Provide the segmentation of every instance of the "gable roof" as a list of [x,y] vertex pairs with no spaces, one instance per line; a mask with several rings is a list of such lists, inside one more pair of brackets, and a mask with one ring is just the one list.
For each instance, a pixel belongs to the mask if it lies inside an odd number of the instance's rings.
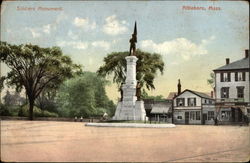
[[228,64],[220,67],[212,71],[228,70],[244,69],[248,69],[250,68],[249,64],[250,60],[250,57],[246,58],[244,58]]
[[175,99],[174,98],[176,94],[177,96],[177,92],[170,92],[167,98],[169,100]]
[[194,91],[187,89],[185,89],[185,90],[175,97],[175,98],[179,96],[185,92],[188,91],[202,98],[210,99],[214,99],[207,94],[208,93]]

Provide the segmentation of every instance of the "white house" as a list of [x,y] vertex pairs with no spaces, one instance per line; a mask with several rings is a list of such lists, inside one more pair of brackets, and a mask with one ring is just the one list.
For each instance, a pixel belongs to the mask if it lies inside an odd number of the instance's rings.
[[173,111],[174,123],[177,124],[213,124],[214,122],[215,107],[214,103],[215,103],[214,99],[212,97],[205,93],[189,90],[187,89],[185,90],[174,97],[173,106]]
[[215,74],[215,86],[216,108],[216,115],[220,123],[221,122],[243,122],[247,115],[250,117],[250,92],[249,88],[250,82],[250,67],[249,65],[250,59],[248,50],[245,50],[245,56],[244,58],[231,63],[229,58],[226,59],[226,65],[213,70]]

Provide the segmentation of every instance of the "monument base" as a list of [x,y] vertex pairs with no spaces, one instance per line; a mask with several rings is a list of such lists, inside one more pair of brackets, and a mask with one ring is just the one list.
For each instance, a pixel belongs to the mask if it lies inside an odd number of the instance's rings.
[[144,121],[148,119],[146,116],[146,114],[144,106],[144,102],[142,101],[136,101],[134,106],[130,108],[124,107],[122,102],[118,102],[118,104],[116,109],[115,116],[111,119],[114,120],[129,120]]

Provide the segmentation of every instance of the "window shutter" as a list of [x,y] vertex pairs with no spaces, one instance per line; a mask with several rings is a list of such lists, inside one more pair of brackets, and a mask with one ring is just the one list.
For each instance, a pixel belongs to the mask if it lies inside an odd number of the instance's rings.
[[188,98],[188,106],[190,106],[190,98]]
[[235,81],[238,81],[238,72],[235,72]]
[[231,80],[231,73],[229,72],[227,73],[228,81],[229,83]]
[[242,72],[243,80],[244,82],[245,80],[245,72]]
[[220,81],[223,82],[223,73],[220,73]]
[[194,106],[196,106],[196,98],[194,98]]
[[229,98],[229,88],[230,87],[226,88],[226,98]]
[[185,106],[185,98],[183,98],[183,106]]

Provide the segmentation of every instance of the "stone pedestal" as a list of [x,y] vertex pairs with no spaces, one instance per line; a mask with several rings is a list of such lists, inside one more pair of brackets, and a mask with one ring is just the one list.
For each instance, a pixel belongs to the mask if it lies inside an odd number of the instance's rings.
[[143,101],[137,101],[136,92],[136,87],[137,83],[136,78],[136,61],[138,60],[136,56],[128,56],[126,57],[127,65],[126,80],[122,87],[123,91],[123,101],[119,102],[116,109],[115,115],[113,118],[113,120],[145,120],[146,115]]

